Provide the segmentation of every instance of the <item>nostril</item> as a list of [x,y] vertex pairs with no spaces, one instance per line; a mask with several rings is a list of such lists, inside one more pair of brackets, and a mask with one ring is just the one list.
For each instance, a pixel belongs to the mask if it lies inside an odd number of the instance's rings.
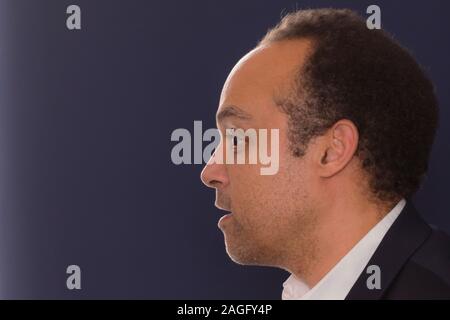
[[208,182],[208,186],[212,187],[213,188],[218,188],[221,184],[221,182],[217,180],[212,180]]
[[206,165],[201,173],[201,179],[203,183],[207,186],[211,188],[218,188],[223,186],[227,184],[228,182],[227,171],[226,171],[224,166],[223,165],[213,164],[209,164],[211,165]]
[[205,169],[201,174],[200,178],[203,183],[204,184],[208,187],[209,187],[213,188],[215,183],[218,181],[214,179],[213,179],[207,174],[205,173]]

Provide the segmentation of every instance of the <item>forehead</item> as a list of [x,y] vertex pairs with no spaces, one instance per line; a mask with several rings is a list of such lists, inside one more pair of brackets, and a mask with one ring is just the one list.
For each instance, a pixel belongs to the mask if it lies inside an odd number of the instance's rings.
[[310,42],[306,39],[276,42],[272,44],[256,48],[244,56],[235,66],[230,73],[224,85],[220,99],[218,114],[225,108],[231,105],[239,108],[258,120],[269,120],[278,112],[273,99],[276,95],[282,95],[287,93],[299,68],[304,62],[310,47]]

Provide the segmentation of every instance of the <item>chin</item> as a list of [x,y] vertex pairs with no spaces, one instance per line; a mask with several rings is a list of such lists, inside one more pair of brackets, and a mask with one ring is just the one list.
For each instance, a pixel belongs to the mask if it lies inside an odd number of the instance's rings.
[[253,248],[246,247],[240,246],[226,242],[226,251],[231,260],[237,264],[244,265],[266,265],[263,258],[264,254],[261,252],[259,252]]
[[245,256],[234,255],[228,252],[228,255],[233,262],[240,265],[248,265],[246,266],[255,265],[262,265],[258,260],[251,257]]
[[255,260],[251,256],[247,250],[241,247],[234,244],[230,244],[230,242],[225,240],[226,252],[232,261],[238,264],[245,265],[251,264],[250,263]]

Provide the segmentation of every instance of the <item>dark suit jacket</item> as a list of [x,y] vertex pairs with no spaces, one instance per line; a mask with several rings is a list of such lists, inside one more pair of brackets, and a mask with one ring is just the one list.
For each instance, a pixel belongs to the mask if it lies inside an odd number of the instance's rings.
[[450,237],[444,233],[428,225],[420,216],[410,200],[408,200],[404,208],[385,236],[366,267],[372,265],[376,265],[380,267],[381,283],[380,289],[368,289],[367,280],[371,275],[363,271],[345,299],[450,299]]

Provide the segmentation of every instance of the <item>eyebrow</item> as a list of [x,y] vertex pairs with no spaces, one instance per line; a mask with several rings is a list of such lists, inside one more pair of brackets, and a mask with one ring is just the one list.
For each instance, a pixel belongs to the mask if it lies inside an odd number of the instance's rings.
[[232,105],[228,105],[228,106],[223,107],[220,112],[216,115],[217,122],[221,122],[225,119],[229,117],[233,117],[238,118],[244,120],[248,120],[252,118],[251,115],[240,108],[236,106]]

